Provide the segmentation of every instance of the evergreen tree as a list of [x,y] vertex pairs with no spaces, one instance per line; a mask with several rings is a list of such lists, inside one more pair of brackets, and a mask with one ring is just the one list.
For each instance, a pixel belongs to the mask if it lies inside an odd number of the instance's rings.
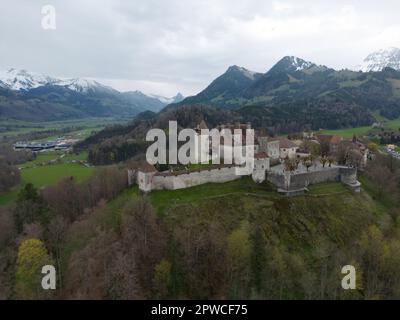
[[261,293],[263,289],[264,280],[265,280],[264,274],[264,270],[266,263],[266,256],[265,243],[263,235],[262,230],[258,225],[254,231],[252,238],[251,266],[253,287],[254,287],[257,293]]
[[29,183],[19,192],[16,203],[16,207],[14,211],[15,223],[17,232],[21,232],[24,224],[29,223],[39,222],[43,225],[46,225],[48,221],[47,212],[44,200],[32,183]]

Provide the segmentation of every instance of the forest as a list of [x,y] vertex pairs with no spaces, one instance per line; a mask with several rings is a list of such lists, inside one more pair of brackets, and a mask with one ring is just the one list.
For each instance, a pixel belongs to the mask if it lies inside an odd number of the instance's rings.
[[[316,193],[294,198],[279,197],[267,183],[259,186],[246,179],[226,184],[199,187],[180,191],[159,191],[146,196],[139,193],[136,187],[127,187],[125,168],[113,166],[100,169],[87,181],[79,184],[71,178],[65,178],[58,185],[39,190],[28,184],[20,191],[16,203],[2,208],[0,214],[0,298],[47,299],[166,299],[171,298],[212,299],[387,299],[400,297],[400,277],[398,252],[400,248],[399,217],[399,163],[391,157],[377,156],[362,176],[363,192],[357,196],[346,189],[333,192]],[[57,271],[57,290],[51,292],[39,290],[41,275],[39,269],[44,264],[53,264]],[[357,271],[357,291],[341,290],[341,266],[353,264]]]

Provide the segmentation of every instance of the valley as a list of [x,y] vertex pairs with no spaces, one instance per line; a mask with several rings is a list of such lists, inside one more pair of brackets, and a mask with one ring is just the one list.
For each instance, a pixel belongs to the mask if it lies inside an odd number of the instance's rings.
[[19,135],[33,133],[43,133],[43,139],[51,140],[52,136],[44,136],[48,133],[52,133],[61,135],[67,133],[77,138],[79,137],[83,139],[89,136],[91,132],[98,131],[114,124],[125,123],[131,120],[130,118],[97,118],[88,118],[72,120],[37,122],[15,120],[11,119],[0,119],[0,134],[2,140]]
[[[165,98],[155,95],[147,96],[138,91],[120,92],[95,82],[79,81],[62,82],[19,72],[14,81],[4,81],[0,94],[0,142],[4,181],[0,199],[0,298],[127,299],[385,299],[398,298],[400,283],[397,254],[399,241],[399,161],[385,150],[390,143],[399,149],[400,107],[397,92],[400,71],[384,67],[364,72],[331,69],[293,56],[285,56],[265,73],[254,72],[242,67],[232,66],[196,96]],[[158,163],[154,169],[144,165],[148,130],[158,128],[170,134],[169,123],[175,119],[181,128],[254,128],[256,133],[257,161],[263,164],[257,175],[212,183],[224,169],[195,163],[172,165]],[[42,244],[46,259],[51,258],[57,266],[58,289],[50,293],[37,293],[35,279],[28,283],[21,280],[19,255],[23,254],[22,245],[33,240]],[[17,141],[38,142],[54,141],[60,137],[77,141],[67,150],[47,150],[34,153],[24,150],[11,149]],[[358,291],[343,291],[340,287],[340,267],[350,263],[355,264],[362,275]],[[284,180],[286,187],[268,176],[286,176],[287,171],[296,185]],[[141,174],[153,181],[163,181],[146,190]],[[185,182],[189,184],[170,184],[164,181]],[[271,154],[274,147],[279,151],[276,157]]]

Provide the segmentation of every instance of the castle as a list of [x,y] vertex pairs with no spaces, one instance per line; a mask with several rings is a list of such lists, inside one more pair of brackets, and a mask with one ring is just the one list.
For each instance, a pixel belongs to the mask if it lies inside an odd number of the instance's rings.
[[[327,166],[317,162],[310,168],[303,166],[299,160],[296,170],[289,171],[285,166],[284,159],[295,159],[306,155],[299,153],[299,147],[289,139],[283,138],[272,138],[264,136],[257,136],[254,145],[249,147],[254,148],[254,167],[246,173],[257,183],[268,181],[276,186],[278,192],[289,196],[304,193],[309,185],[324,182],[339,181],[356,191],[360,191],[360,184],[357,180],[357,168],[333,165]],[[141,191],[148,192],[155,190],[173,190],[191,187],[207,183],[223,183],[241,178],[244,174],[237,174],[238,166],[234,164],[208,165],[198,168],[175,171],[158,172],[154,166],[145,162],[140,168],[128,170],[129,184],[137,183]],[[222,158],[227,152],[233,152],[228,149],[234,147],[220,144]],[[203,129],[207,127],[203,120],[195,129]],[[238,125],[242,129],[250,127],[246,125]]]

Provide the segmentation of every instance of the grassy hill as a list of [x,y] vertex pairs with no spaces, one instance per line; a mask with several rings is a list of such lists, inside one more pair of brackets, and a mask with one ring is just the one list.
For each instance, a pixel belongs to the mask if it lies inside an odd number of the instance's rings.
[[[387,205],[373,198],[373,185],[363,178],[368,184],[367,190],[359,194],[353,193],[339,183],[329,183],[312,186],[308,195],[291,198],[279,196],[269,184],[257,185],[247,178],[221,184],[209,184],[182,190],[153,192],[145,197],[155,208],[160,230],[166,233],[168,250],[164,259],[172,264],[167,298],[241,298],[298,299],[315,298],[336,299],[393,296],[393,292],[379,287],[370,289],[369,276],[365,275],[364,290],[346,292],[340,288],[341,266],[354,263],[361,272],[367,250],[377,249],[369,241],[379,244],[384,241],[389,253],[391,249],[391,243],[384,234],[391,228]],[[64,265],[73,270],[70,259],[86,252],[109,231],[117,238],[125,230],[127,205],[142,198],[136,186],[127,190],[96,213],[89,216],[87,222],[83,221],[71,231],[64,246]],[[149,237],[155,236],[149,228]],[[98,234],[99,228],[105,230]]]

